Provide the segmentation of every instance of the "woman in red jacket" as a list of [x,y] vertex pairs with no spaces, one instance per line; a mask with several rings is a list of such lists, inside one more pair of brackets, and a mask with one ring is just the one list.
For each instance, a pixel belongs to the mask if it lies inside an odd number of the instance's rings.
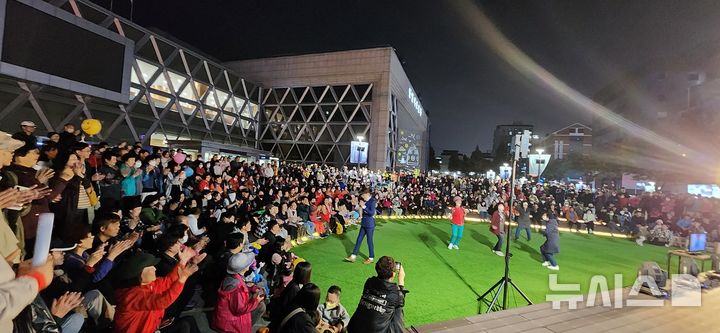
[[213,329],[218,332],[225,333],[252,333],[252,313],[264,299],[264,295],[263,291],[255,286],[248,288],[243,279],[244,272],[247,272],[255,257],[252,253],[241,253],[233,254],[229,259],[226,271],[228,274],[223,281],[218,293],[218,301],[213,321]]
[[491,220],[491,224],[490,229],[493,234],[495,234],[498,240],[493,249],[494,253],[500,256],[504,256],[504,253],[502,251],[502,246],[504,238],[505,221],[507,220],[507,213],[503,203],[499,203],[497,206],[497,210],[493,213]]
[[[123,332],[154,333],[160,328],[165,309],[171,305],[179,296],[188,277],[199,270],[195,263],[187,263],[196,253],[189,248],[179,253],[180,260],[177,266],[166,277],[156,278],[154,265],[158,263],[160,259],[149,254],[141,252],[137,252],[128,257],[119,268],[117,277],[123,287],[116,291],[117,307],[116,307],[114,332],[119,333]],[[177,322],[172,325],[188,325],[188,323]]]

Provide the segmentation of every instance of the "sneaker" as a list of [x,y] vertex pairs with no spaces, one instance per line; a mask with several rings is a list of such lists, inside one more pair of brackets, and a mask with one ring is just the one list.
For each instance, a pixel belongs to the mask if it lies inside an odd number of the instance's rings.
[[448,249],[451,250],[454,248],[452,243],[448,244]]
[[550,262],[548,261],[546,261],[542,263],[542,266],[546,267],[550,266]]
[[504,254],[502,251],[493,251],[496,255],[501,256],[501,257],[505,255]]
[[362,263],[365,264],[370,264],[374,262],[374,259],[373,258],[369,258],[367,259]]
[[453,249],[458,250],[459,250],[459,249],[458,245],[453,245]]
[[352,263],[354,263],[356,260],[356,256],[352,255],[350,256],[346,258],[345,257],[345,261]]
[[555,271],[559,270],[559,265],[554,265],[556,266],[546,266],[551,270],[557,270]]

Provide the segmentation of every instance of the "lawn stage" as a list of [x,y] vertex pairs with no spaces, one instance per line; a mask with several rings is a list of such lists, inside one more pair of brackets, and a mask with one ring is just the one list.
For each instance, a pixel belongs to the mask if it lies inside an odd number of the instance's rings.
[[[478,297],[499,280],[503,272],[503,259],[490,251],[497,239],[489,230],[487,223],[471,222],[466,224],[459,250],[448,250],[447,246],[450,236],[450,225],[448,220],[434,219],[378,219],[375,235],[376,259],[384,255],[389,255],[402,262],[406,272],[406,288],[411,292],[406,296],[405,319],[407,325],[417,325],[453,319],[478,313]],[[665,269],[667,248],[650,245],[640,247],[632,240],[577,233],[560,232],[560,254],[556,256],[561,270],[557,272],[559,283],[581,283],[582,293],[587,292],[591,276],[601,274],[607,277],[609,288],[613,289],[613,274],[620,273],[624,275],[623,286],[633,285],[638,270],[643,261],[655,261]],[[329,285],[336,284],[342,288],[342,302],[351,314],[356,309],[366,278],[375,275],[374,265],[365,265],[360,261],[367,257],[367,242],[363,243],[358,262],[351,264],[342,260],[351,253],[358,233],[357,227],[353,227],[347,234],[314,241],[295,247],[293,251],[313,264],[312,281],[320,286],[323,292],[321,302]],[[511,278],[535,303],[544,302],[546,294],[550,294],[548,286],[548,275],[555,272],[541,266],[542,260],[539,249],[545,238],[539,233],[534,232],[529,243],[522,234],[520,241],[511,243]],[[524,305],[522,298],[511,292],[508,303],[511,307]]]

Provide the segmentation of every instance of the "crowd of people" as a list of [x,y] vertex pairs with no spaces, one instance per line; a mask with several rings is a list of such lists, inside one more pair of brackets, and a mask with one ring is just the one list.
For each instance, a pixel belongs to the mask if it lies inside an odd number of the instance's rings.
[[[591,234],[598,223],[607,225],[610,231],[637,236],[638,243],[671,244],[689,233],[708,230],[711,239],[719,240],[717,201],[681,195],[663,194],[628,195],[624,190],[604,187],[594,192],[560,184],[520,184],[512,190],[508,181],[414,173],[373,172],[368,169],[278,162],[258,164],[235,157],[215,155],[206,161],[179,150],[145,148],[140,144],[86,144],[71,123],[65,126],[63,133],[48,133],[48,140],[38,145],[33,122],[23,122],[17,134],[0,133],[0,252],[6,260],[0,264],[0,332],[14,326],[30,332],[116,331],[121,332],[198,332],[198,326],[192,316],[182,316],[186,309],[209,309],[210,327],[219,332],[252,332],[254,327],[264,327],[271,332],[401,332],[404,326],[405,268],[388,255],[375,259],[373,243],[374,215],[410,215],[451,216],[452,230],[447,249],[458,250],[468,207],[476,208],[481,218],[490,219],[490,229],[499,239],[492,251],[501,256],[506,221],[516,220],[515,240],[524,232],[529,241],[533,225],[543,225],[547,239],[541,250],[548,268],[559,269],[554,257],[560,251],[557,236],[558,220],[579,231],[582,225]],[[366,280],[361,300],[351,315],[341,303],[342,286],[327,286],[325,302],[320,302],[321,287],[312,282],[312,265],[292,252],[293,246],[345,232],[356,227],[368,239],[369,253],[365,264],[374,264],[377,275]],[[43,253],[34,253],[39,217],[43,213],[55,214],[49,258],[43,266],[32,266],[27,259]],[[360,250],[360,241],[346,260],[354,262]],[[512,192],[516,197],[514,208],[508,203]]]

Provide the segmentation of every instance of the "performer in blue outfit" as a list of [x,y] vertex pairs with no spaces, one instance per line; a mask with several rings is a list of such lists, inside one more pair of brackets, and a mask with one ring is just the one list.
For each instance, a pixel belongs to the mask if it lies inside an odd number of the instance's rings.
[[365,203],[363,210],[363,214],[361,222],[361,227],[357,238],[355,247],[352,254],[344,260],[351,262],[355,262],[358,253],[364,237],[367,235],[367,239],[369,250],[369,257],[364,262],[364,264],[371,264],[374,260],[374,243],[373,238],[375,226],[375,221],[374,217],[376,213],[377,201],[370,193],[369,189],[364,189],[360,196]]

